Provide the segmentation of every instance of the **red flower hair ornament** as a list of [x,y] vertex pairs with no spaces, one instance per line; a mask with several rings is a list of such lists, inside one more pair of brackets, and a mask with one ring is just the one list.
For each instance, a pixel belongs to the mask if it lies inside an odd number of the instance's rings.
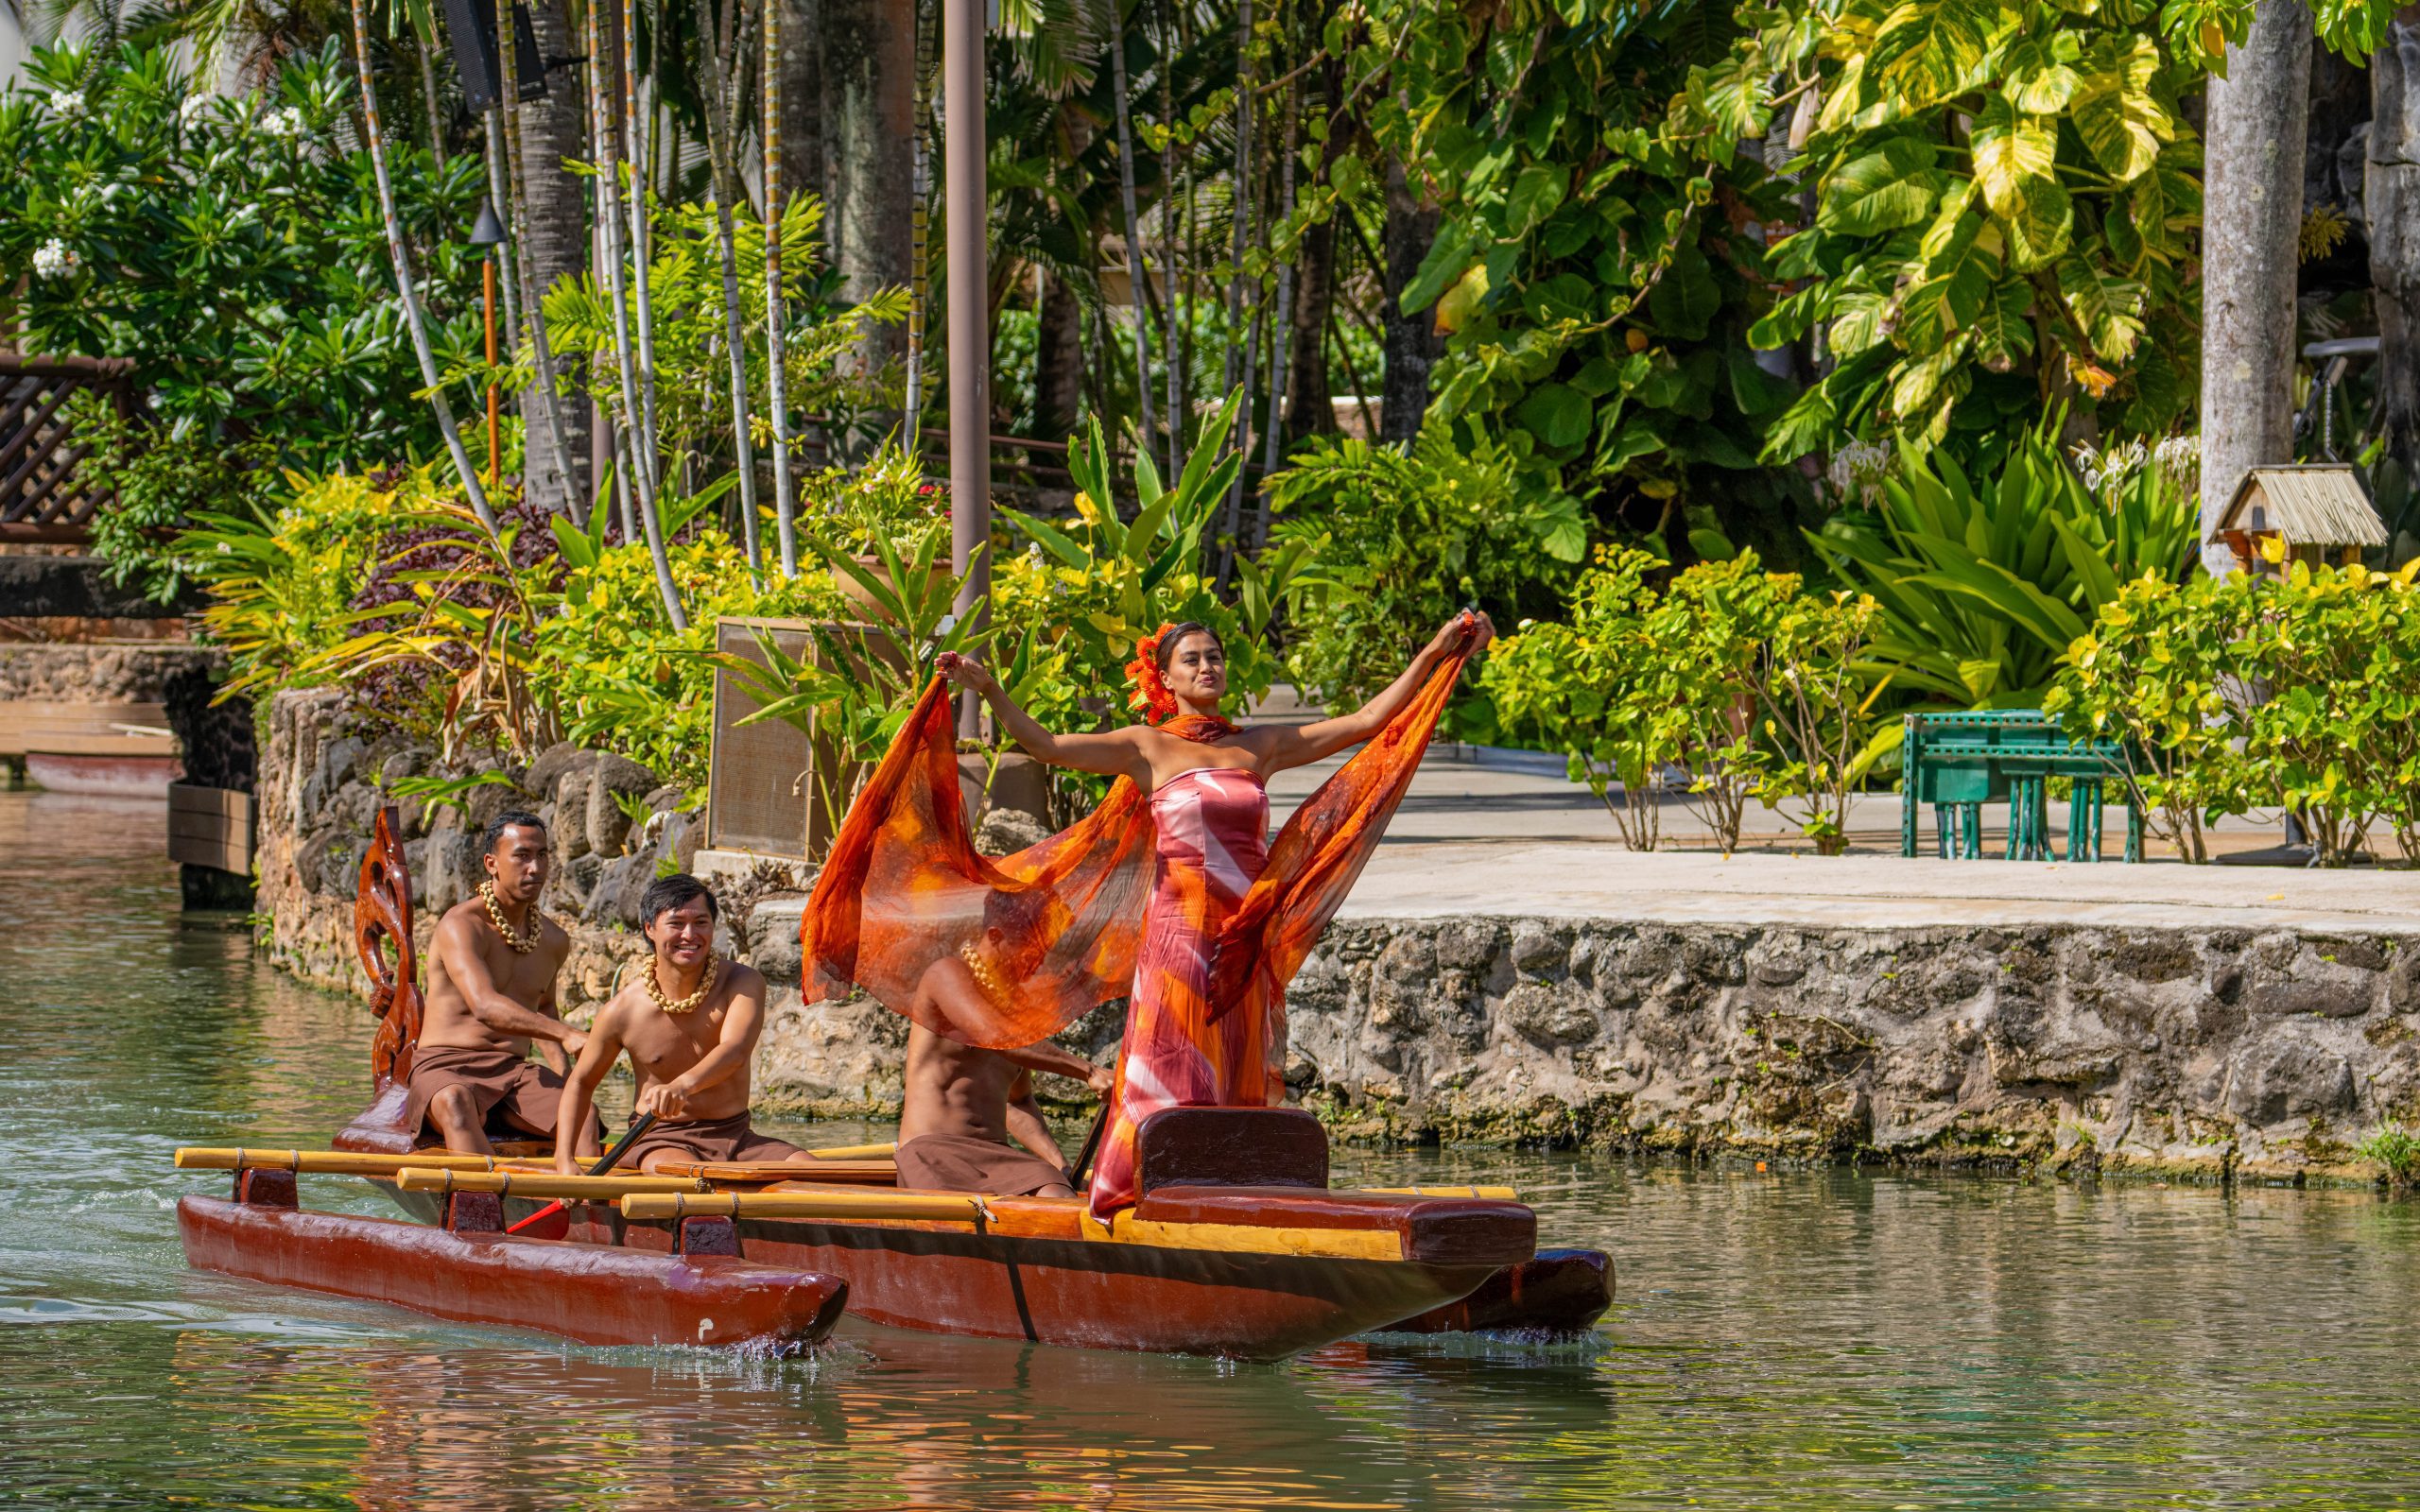
[[1126,666],[1130,683],[1128,707],[1140,713],[1147,724],[1159,725],[1178,713],[1178,702],[1167,686],[1158,663],[1158,649],[1165,636],[1174,628],[1173,624],[1164,624],[1154,633],[1138,641],[1136,645],[1137,657]]

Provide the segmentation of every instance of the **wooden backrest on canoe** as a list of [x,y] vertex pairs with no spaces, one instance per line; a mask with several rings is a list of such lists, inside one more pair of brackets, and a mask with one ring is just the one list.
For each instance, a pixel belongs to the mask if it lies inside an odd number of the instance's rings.
[[1325,1190],[1329,1176],[1327,1138],[1317,1119],[1302,1109],[1280,1108],[1183,1107],[1164,1108],[1146,1117],[1135,1133],[1139,1194],[1165,1185],[1209,1186],[1291,1186]]

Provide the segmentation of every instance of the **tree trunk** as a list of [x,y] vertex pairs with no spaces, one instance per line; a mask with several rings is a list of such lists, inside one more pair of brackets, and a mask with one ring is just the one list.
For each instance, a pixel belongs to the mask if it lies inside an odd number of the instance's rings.
[[821,0],[775,0],[784,7],[780,22],[783,113],[780,163],[785,199],[811,194],[821,202],[827,198],[826,157],[821,70],[826,65],[821,43],[826,10]]
[[1033,432],[1037,439],[1059,440],[1073,435],[1083,404],[1082,308],[1074,289],[1054,273],[1046,272],[1039,316],[1034,384],[1035,401]]
[[[2249,467],[2291,461],[2298,233],[2301,221],[2312,21],[2301,0],[2260,0],[2244,44],[2230,51],[2226,78],[2212,77],[2208,86],[2204,234],[2204,352],[2201,405],[2203,535],[2206,538]],[[2235,557],[2222,543],[2204,547],[2204,566],[2215,576],[2236,569]]]
[[403,316],[439,427],[470,507],[492,538],[499,526],[463,447],[438,370],[418,300],[405,236],[397,213],[385,154],[371,55],[365,0],[352,0],[352,20],[365,130],[362,140],[371,161]]
[[[564,166],[586,156],[579,77],[571,70],[549,71],[547,96],[519,105],[514,112],[519,152],[519,197],[527,210],[514,229],[524,246],[525,295],[534,315],[545,293],[562,279],[576,279],[587,269],[589,236],[583,182]],[[592,408],[575,395],[562,397],[554,406],[562,439],[562,476],[553,468],[530,469],[527,485],[535,503],[585,522],[594,493],[595,475],[590,466]],[[562,0],[530,0],[531,18],[542,56],[562,57],[576,53]],[[540,388],[535,384],[519,398],[526,434],[550,434]]]
[[1443,352],[1443,343],[1428,312],[1408,315],[1401,308],[1401,290],[1411,282],[1436,237],[1441,218],[1437,208],[1424,204],[1411,188],[1401,163],[1393,161],[1387,169],[1387,210],[1382,235],[1384,350],[1379,438],[1388,442],[1409,441],[1419,434],[1430,395],[1430,370]]
[[[1296,256],[1288,400],[1284,432],[1288,447],[1305,436],[1336,430],[1326,336],[1336,290],[1337,225],[1332,217],[1307,229]],[[1335,214],[1350,214],[1349,209],[1340,206]]]
[[1115,120],[1119,163],[1122,226],[1136,351],[1139,445],[1148,455],[1155,446],[1150,351],[1150,290],[1139,228],[1129,77],[1126,65],[1121,0],[1108,0]]
[[[821,129],[827,203],[824,230],[831,264],[840,276],[842,298],[860,303],[888,287],[905,285],[911,276],[910,219],[914,159],[914,0],[821,0]],[[842,357],[842,370],[870,377],[906,351],[902,326],[868,327]]]
[[2374,302],[2381,340],[2371,421],[2409,476],[2420,453],[2420,26],[2400,23],[2392,26],[2387,43],[2369,61],[2373,109],[2362,198]]

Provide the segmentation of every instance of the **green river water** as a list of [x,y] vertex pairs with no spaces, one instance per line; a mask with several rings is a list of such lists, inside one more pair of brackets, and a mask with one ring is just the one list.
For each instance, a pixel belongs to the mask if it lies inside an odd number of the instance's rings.
[[[1830,1171],[1757,1176],[1498,1150],[1339,1155],[1340,1180],[1511,1181],[1541,1211],[1543,1238],[1613,1252],[1619,1297],[1593,1341],[1564,1348],[1359,1340],[1276,1366],[1028,1348],[845,1325],[815,1356],[779,1362],[689,1349],[597,1350],[186,1271],[176,1241],[174,1199],[225,1181],[169,1168],[176,1143],[320,1143],[364,1101],[369,1020],[354,1000],[300,987],[256,960],[242,935],[181,921],[157,806],[0,793],[0,1506],[1080,1508],[1680,1506],[1781,1508],[2402,1506],[2420,1500],[2420,1205],[2353,1193],[2048,1184]],[[306,1178],[312,1205],[387,1211],[364,1187]],[[873,1131],[773,1122],[779,1132],[851,1141]]]

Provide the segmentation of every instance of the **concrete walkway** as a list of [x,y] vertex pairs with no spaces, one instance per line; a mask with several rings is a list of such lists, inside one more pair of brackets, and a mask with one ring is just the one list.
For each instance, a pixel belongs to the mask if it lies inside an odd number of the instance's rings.
[[[1664,848],[1647,854],[1623,849],[1610,816],[1587,789],[1565,782],[1548,763],[1438,748],[1422,766],[1381,847],[1341,911],[1344,918],[1436,918],[1460,914],[1851,927],[1982,926],[2050,923],[2420,934],[2420,870],[2194,866],[2160,859],[2131,867],[2117,861],[2124,819],[2113,807],[2106,818],[2107,861],[2098,864],[1907,859],[1899,855],[1899,799],[1889,794],[1859,797],[1851,813],[1851,855],[1815,857],[1782,816],[1752,807],[1741,850],[1726,860],[1713,850],[1705,828],[1675,799],[1666,799]],[[1285,774],[1272,785],[1272,822],[1279,823],[1333,768],[1333,763]],[[2277,820],[2258,816],[2221,826],[2217,848],[2241,850],[2276,843]],[[2004,847],[2005,813],[1987,811],[1988,852]],[[2052,804],[2055,843],[2063,849],[2064,804]]]

